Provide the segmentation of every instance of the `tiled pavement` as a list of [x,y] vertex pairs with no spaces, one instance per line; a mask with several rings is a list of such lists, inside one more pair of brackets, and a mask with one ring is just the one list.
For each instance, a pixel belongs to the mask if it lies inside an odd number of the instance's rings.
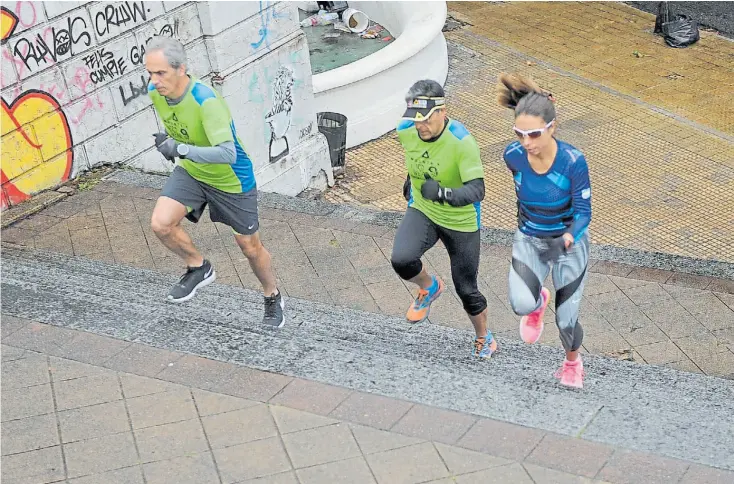
[[[504,147],[512,141],[511,113],[496,104],[496,76],[502,71],[516,71],[532,76],[558,99],[559,138],[576,145],[587,156],[594,193],[590,235],[593,243],[734,262],[734,228],[731,215],[734,211],[734,86],[731,65],[734,43],[703,32],[701,42],[687,49],[672,49],[651,32],[655,17],[617,2],[560,2],[527,4],[523,2],[451,2],[449,13],[471,24],[445,33],[449,50],[449,73],[446,88],[449,114],[465,124],[480,145],[487,189],[481,217],[484,226],[511,230],[516,225],[513,183],[501,157]],[[393,131],[379,139],[348,151],[345,177],[325,195],[329,201],[363,204],[381,209],[405,210],[401,189],[405,175],[403,152]],[[634,57],[636,49],[648,57]]]
[[10,317],[2,317],[2,483],[118,484],[306,483],[423,483],[444,484],[482,481],[514,484],[589,483],[729,483],[734,477],[732,472],[492,420],[290,377]]
[[[580,317],[585,330],[584,351],[719,376],[734,375],[734,281],[640,267],[605,261],[592,261]],[[412,288],[395,275],[389,262],[394,230],[386,226],[265,207],[261,208],[262,235],[267,248],[271,251],[280,288],[290,296],[393,315],[403,315],[410,301]],[[91,190],[81,192],[2,231],[2,242],[38,248],[176,274],[182,272],[182,263],[162,246],[150,230],[149,221],[158,190],[104,181]],[[215,265],[219,282],[258,290],[260,286],[227,229],[211,222],[207,216],[198,224],[184,223],[198,246]],[[480,265],[480,287],[488,300],[491,329],[501,337],[516,339],[519,318],[510,311],[506,294],[509,248],[485,244]],[[431,271],[438,273],[452,290],[445,293],[432,310],[431,323],[468,329],[469,323],[454,292],[445,250],[436,246],[424,258]],[[551,316],[541,343],[561,347]]]

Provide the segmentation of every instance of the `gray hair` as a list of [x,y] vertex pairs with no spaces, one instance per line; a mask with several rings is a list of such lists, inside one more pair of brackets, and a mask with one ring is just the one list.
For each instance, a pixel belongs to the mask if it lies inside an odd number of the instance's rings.
[[445,95],[443,87],[437,82],[433,80],[420,80],[411,86],[405,97],[406,102],[411,102],[416,98],[421,96],[426,97],[444,97]]
[[551,94],[538,86],[532,79],[517,75],[501,73],[499,77],[498,90],[498,101],[501,106],[515,110],[515,117],[525,114],[542,118],[547,123],[556,118],[556,112],[553,98]]
[[146,44],[146,52],[149,53],[152,51],[162,51],[164,57],[171,67],[176,69],[183,65],[187,64],[187,59],[185,50],[183,44],[178,40],[174,38],[166,36],[155,36]]

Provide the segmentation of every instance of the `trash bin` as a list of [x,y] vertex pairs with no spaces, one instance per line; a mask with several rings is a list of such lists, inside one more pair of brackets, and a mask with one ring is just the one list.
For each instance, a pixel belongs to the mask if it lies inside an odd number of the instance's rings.
[[328,143],[332,168],[343,169],[345,162],[346,139],[347,131],[347,117],[339,113],[327,112],[322,112],[317,114],[317,119],[318,129],[326,138]]

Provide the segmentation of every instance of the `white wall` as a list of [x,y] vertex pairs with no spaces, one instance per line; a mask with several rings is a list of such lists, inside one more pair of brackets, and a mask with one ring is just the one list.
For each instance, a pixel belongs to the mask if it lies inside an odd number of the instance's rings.
[[[186,44],[190,73],[208,80],[217,75],[215,87],[227,97],[240,137],[254,163],[260,188],[294,194],[316,183],[320,189],[328,177],[318,174],[323,170],[333,182],[325,140],[316,129],[309,58],[297,20],[296,6],[283,2],[79,2],[3,1],[3,21],[2,70],[0,80],[2,100],[2,208],[23,201],[39,191],[52,188],[86,170],[104,163],[124,164],[156,172],[168,172],[172,167],[154,150],[152,134],[163,129],[147,96],[143,56],[145,43],[154,35],[172,35]],[[278,134],[272,155],[270,128],[267,117],[276,102]],[[292,67],[279,75],[276,59]],[[273,96],[276,79],[280,83],[282,95]],[[246,74],[257,82],[240,85]],[[300,175],[295,183],[294,166]],[[288,151],[280,150],[287,140]]]

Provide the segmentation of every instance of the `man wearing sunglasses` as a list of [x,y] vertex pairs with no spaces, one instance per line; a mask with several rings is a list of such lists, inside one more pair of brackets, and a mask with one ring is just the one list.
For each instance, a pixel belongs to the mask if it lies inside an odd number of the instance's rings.
[[472,345],[472,354],[479,358],[489,358],[497,348],[497,343],[487,326],[487,302],[476,285],[480,255],[480,203],[484,196],[484,172],[477,143],[462,124],[446,115],[444,91],[440,84],[431,80],[422,80],[415,83],[406,95],[407,109],[397,128],[398,137],[404,148],[408,173],[403,192],[409,206],[396,234],[391,259],[393,267],[399,276],[418,285],[418,295],[405,316],[410,323],[419,323],[428,318],[431,305],[444,290],[444,283],[437,277],[428,274],[421,261],[423,254],[441,240],[447,248],[450,261],[452,279],[458,295],[474,327],[476,335]]
[[513,129],[518,139],[509,145],[504,152],[504,161],[513,174],[517,199],[518,228],[514,237],[509,283],[509,298],[513,310],[522,317],[520,325],[521,338],[527,343],[537,343],[543,329],[543,315],[550,298],[550,291],[542,285],[553,265],[552,274],[553,284],[556,289],[555,305],[556,319],[566,357],[556,376],[563,385],[582,389],[584,372],[579,352],[583,338],[583,331],[578,319],[589,254],[589,242],[587,230],[591,220],[591,190],[587,163],[582,153],[572,146],[555,138],[556,114],[553,97],[542,90],[531,80],[503,73],[500,77],[499,104],[514,110],[515,122]]

